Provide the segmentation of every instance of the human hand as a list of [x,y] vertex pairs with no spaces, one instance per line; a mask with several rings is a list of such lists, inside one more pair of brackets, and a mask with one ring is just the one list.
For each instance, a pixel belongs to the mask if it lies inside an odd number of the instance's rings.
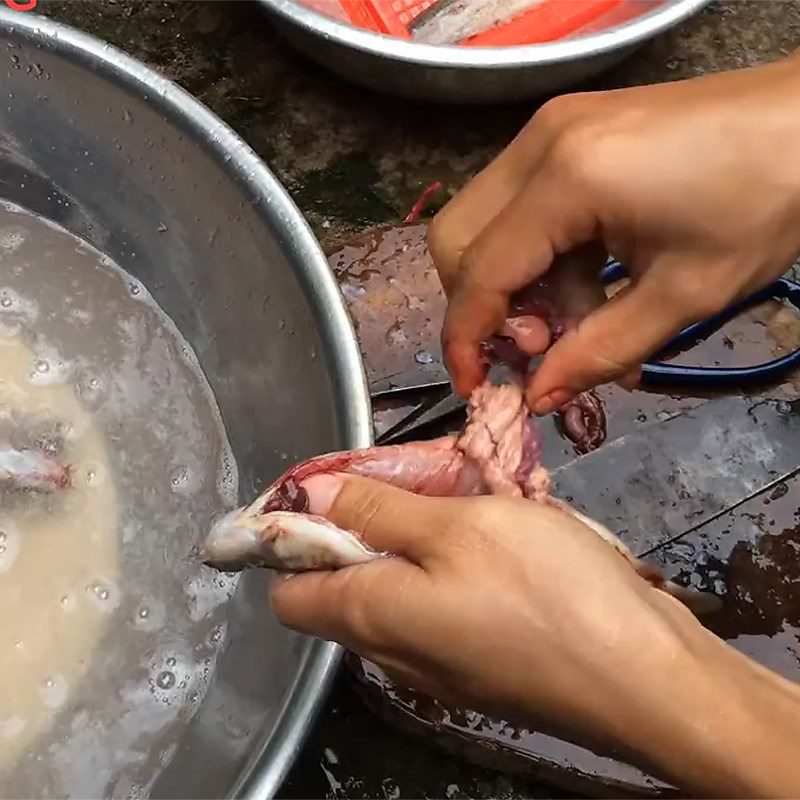
[[603,739],[630,714],[639,691],[650,691],[641,681],[675,645],[673,632],[660,616],[662,604],[675,605],[674,613],[696,625],[688,611],[641,579],[617,551],[571,515],[545,504],[499,497],[445,499],[421,497],[368,479],[323,475],[304,481],[312,512],[324,515],[339,527],[360,533],[371,548],[398,556],[334,572],[297,574],[274,587],[272,602],[279,619],[295,629],[337,641],[383,667],[399,681],[446,702],[497,712],[511,718],[572,736]]
[[[800,251],[800,118],[795,100],[800,84],[800,66],[794,57],[772,65],[685,81],[614,91],[563,96],[546,103],[509,147],[438,214],[429,229],[429,247],[450,301],[443,333],[445,355],[457,390],[466,396],[483,378],[479,342],[496,332],[515,333],[505,325],[512,295],[544,277],[552,311],[568,330],[548,351],[528,387],[527,400],[536,413],[547,413],[589,387],[630,375],[682,327],[717,311],[784,272]],[[607,303],[597,277],[608,252],[624,262],[632,278],[632,289]],[[532,325],[519,341],[532,356],[544,351],[551,341],[545,325]]]
[[397,555],[337,571],[297,574],[273,584],[272,605],[284,625],[340,643],[376,663],[401,682],[446,702],[490,712],[620,756],[688,791],[722,797],[797,797],[800,790],[800,689],[744,657],[704,630],[684,606],[644,581],[614,549],[572,516],[548,505],[501,497],[428,498],[363,478],[327,474],[304,480],[312,513],[322,514],[340,527],[360,533],[371,548]]

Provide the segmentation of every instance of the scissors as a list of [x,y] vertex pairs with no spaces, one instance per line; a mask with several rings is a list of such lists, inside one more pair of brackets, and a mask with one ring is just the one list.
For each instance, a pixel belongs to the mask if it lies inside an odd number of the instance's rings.
[[[648,362],[643,365],[640,385],[646,388],[669,388],[677,390],[752,388],[775,382],[800,364],[800,349],[758,365],[739,367],[697,366],[666,363],[663,359],[672,351],[693,346],[709,336],[727,322],[746,310],[770,299],[784,299],[800,312],[800,284],[787,278],[780,278],[764,288],[733,304],[717,314],[683,329]],[[421,404],[410,414],[377,438],[377,444],[384,444],[405,438],[420,429],[455,414],[466,407],[466,400],[453,394],[448,381],[437,381],[415,386],[383,390],[372,394],[372,400],[389,397],[401,397],[424,390],[440,390]],[[623,265],[616,261],[610,261],[601,272],[601,281],[605,286],[628,276]]]

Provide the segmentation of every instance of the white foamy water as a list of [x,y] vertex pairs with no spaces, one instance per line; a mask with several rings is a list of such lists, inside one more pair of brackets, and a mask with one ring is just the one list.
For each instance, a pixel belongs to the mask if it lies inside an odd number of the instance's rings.
[[225,605],[234,588],[233,580],[202,567],[191,554],[216,513],[237,503],[238,474],[214,398],[190,348],[144,287],[91,247],[47,221],[0,202],[0,443],[18,447],[43,446],[72,468],[73,488],[48,495],[0,488],[0,796],[116,797],[132,793],[141,798],[173,752],[181,731],[201,702],[225,634]]

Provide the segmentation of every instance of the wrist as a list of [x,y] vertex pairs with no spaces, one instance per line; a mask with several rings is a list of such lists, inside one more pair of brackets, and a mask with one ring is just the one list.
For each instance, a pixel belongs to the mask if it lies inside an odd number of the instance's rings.
[[662,626],[648,656],[662,660],[664,667],[657,673],[646,676],[629,696],[623,711],[612,724],[614,742],[633,761],[681,788],[708,796],[745,797],[800,796],[800,689],[734,650],[703,627],[691,615],[668,598],[659,596],[655,601]]

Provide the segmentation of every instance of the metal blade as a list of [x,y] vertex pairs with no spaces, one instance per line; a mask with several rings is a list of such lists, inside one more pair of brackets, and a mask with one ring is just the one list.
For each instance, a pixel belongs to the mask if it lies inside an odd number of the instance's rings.
[[621,437],[553,472],[554,493],[616,532],[633,551],[641,556],[654,548],[713,519],[800,470],[800,403],[735,397],[712,402]]
[[376,439],[376,443],[380,445],[395,443],[402,439],[403,440],[434,423],[466,409],[467,402],[461,397],[449,393],[428,407],[421,407],[412,414]]

